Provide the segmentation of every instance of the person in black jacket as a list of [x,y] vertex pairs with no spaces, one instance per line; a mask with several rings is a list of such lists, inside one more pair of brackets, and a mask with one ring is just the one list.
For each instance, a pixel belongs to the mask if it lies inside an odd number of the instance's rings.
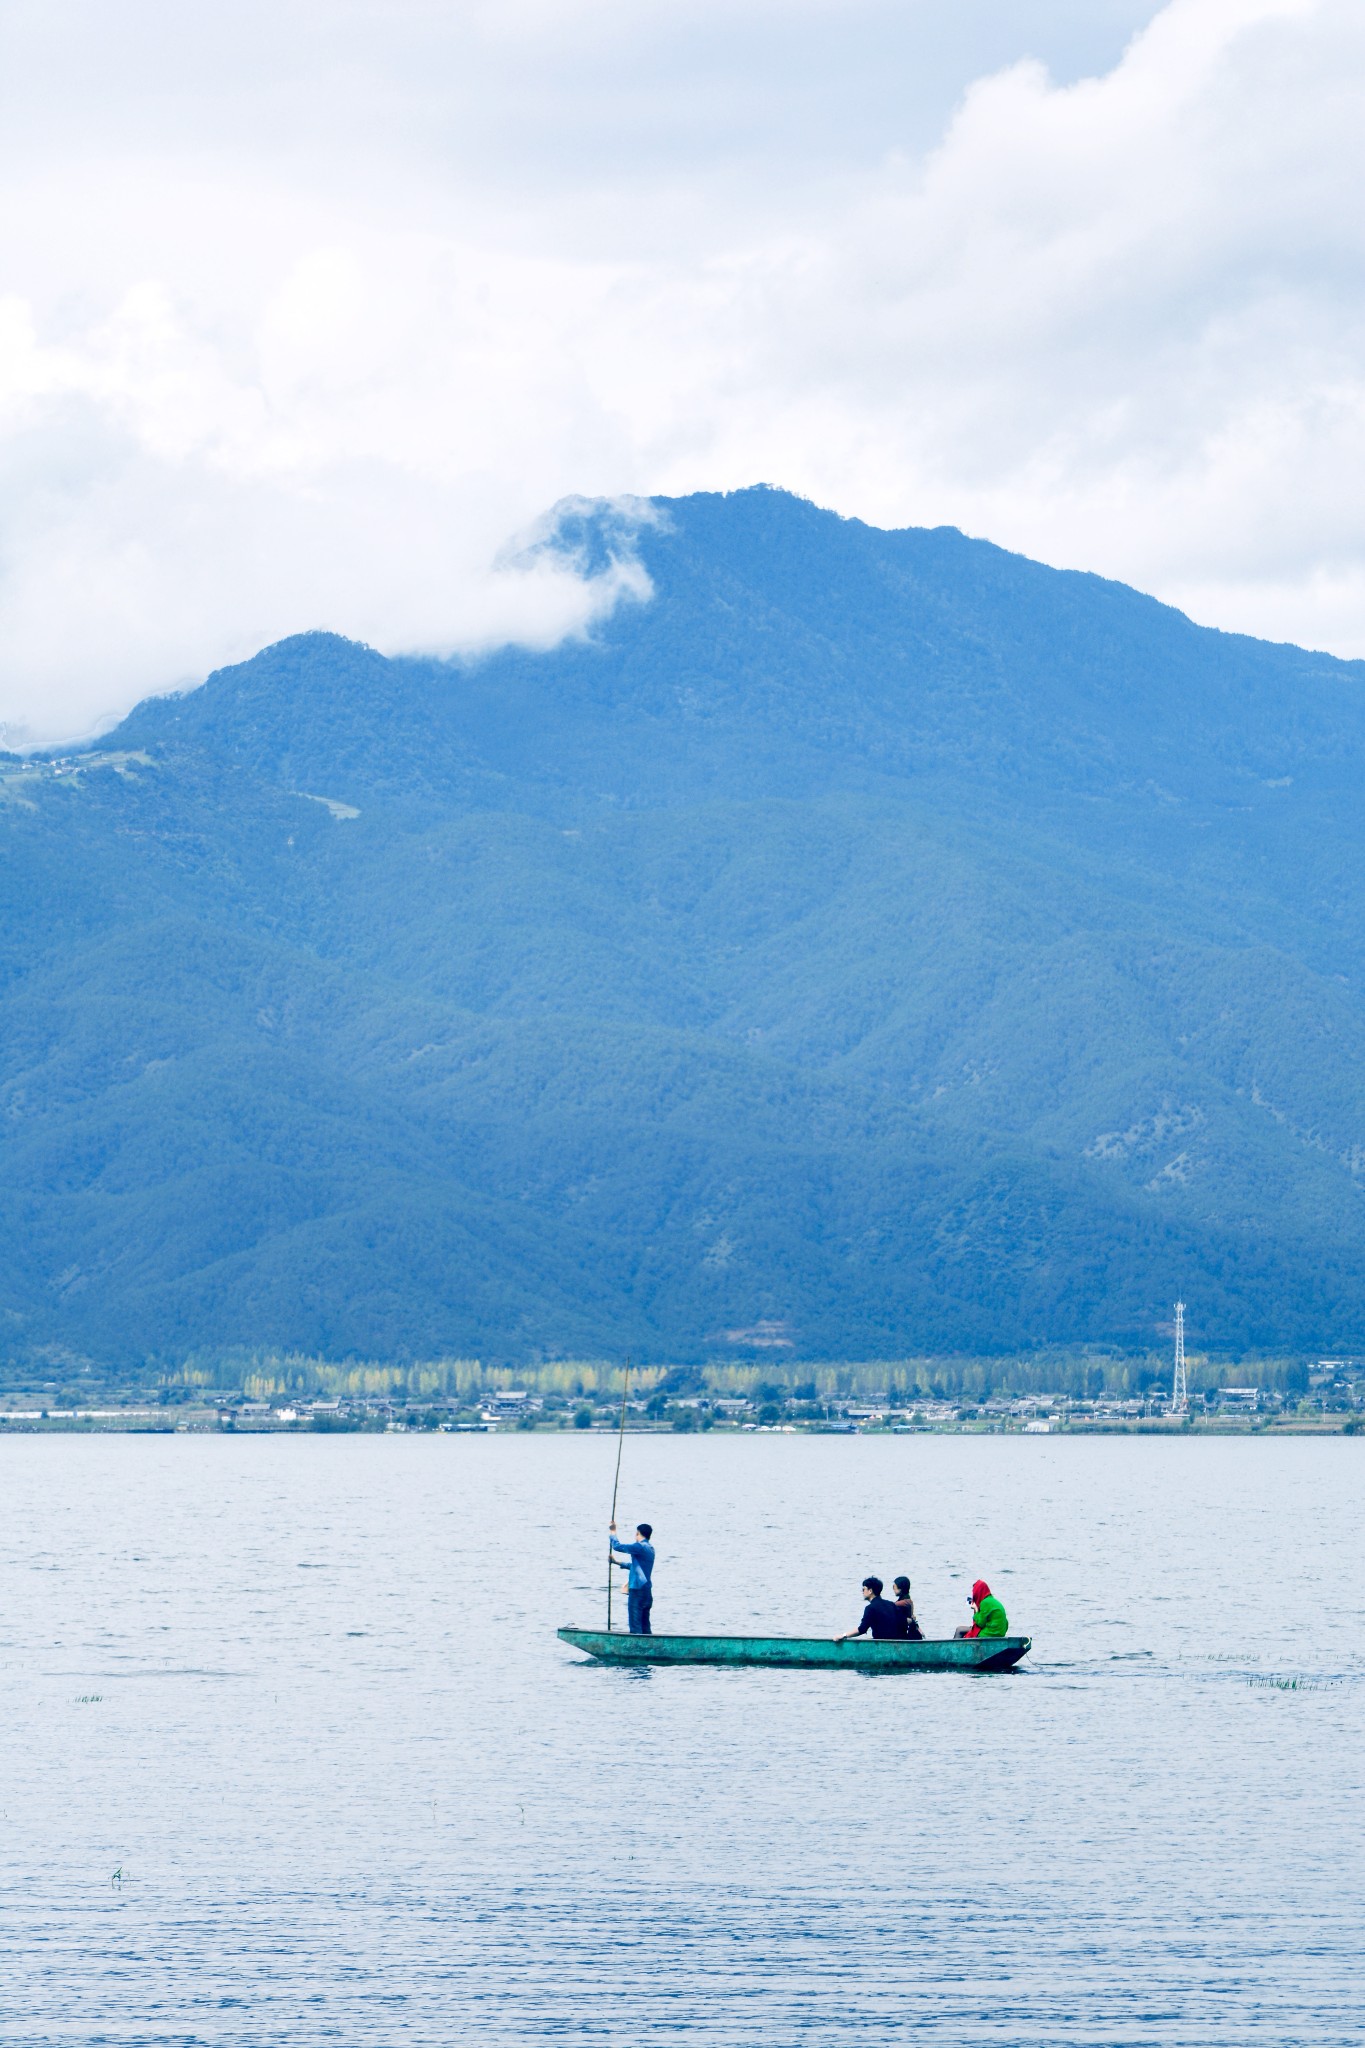
[[908,1577],[902,1575],[894,1578],[893,1587],[896,1597],[894,1605],[901,1611],[905,1621],[905,1634],[910,1640],[924,1641],[923,1632],[917,1620]]
[[857,1629],[834,1637],[836,1644],[870,1632],[874,1639],[905,1639],[905,1616],[896,1604],[883,1598],[883,1581],[872,1574],[863,1581],[862,1592],[865,1602],[863,1615]]

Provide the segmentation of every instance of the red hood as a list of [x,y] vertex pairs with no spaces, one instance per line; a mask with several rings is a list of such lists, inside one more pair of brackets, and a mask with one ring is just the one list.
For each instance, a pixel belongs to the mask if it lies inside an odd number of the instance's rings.
[[981,1600],[990,1596],[990,1588],[982,1579],[973,1583],[971,1591],[971,1599],[974,1604],[979,1604]]

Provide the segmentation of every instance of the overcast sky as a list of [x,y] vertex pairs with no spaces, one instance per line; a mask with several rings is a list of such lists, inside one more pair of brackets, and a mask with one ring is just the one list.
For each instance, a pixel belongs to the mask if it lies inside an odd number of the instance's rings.
[[668,493],[772,481],[881,524],[954,524],[1045,560],[1123,577],[1212,623],[1365,656],[1365,7],[1360,0],[368,0],[117,0],[0,0],[0,714],[12,739],[66,737],[286,633],[324,624],[392,651],[554,639],[598,602],[567,578],[495,569],[499,549],[562,495]]

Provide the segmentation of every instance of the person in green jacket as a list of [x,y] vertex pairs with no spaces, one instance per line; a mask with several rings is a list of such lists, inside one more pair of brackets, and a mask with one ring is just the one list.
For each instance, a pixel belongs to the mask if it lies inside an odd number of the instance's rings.
[[956,1632],[960,1638],[1003,1637],[1009,1632],[1006,1612],[1000,1600],[991,1594],[990,1589],[984,1580],[978,1580],[973,1585],[968,1599],[974,1615],[973,1626]]

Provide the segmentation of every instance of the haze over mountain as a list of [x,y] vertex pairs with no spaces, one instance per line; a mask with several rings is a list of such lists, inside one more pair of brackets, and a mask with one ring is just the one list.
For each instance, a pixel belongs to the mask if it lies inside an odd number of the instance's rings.
[[243,1344],[372,1356],[565,1354],[868,1356],[1090,1340],[1145,1344],[1181,1292],[1198,1338],[1234,1347],[1346,1345],[1365,1332],[1364,666],[1206,630],[1124,586],[1044,568],[948,529],[883,532],[762,488],[630,507],[568,507],[553,540],[589,566],[634,551],[653,584],[584,641],[464,663],[389,659],[324,633],[289,639],[183,697],[149,701],[96,747],[58,762],[1,757],[0,1324],[11,1360],[74,1353],[114,1364]]

